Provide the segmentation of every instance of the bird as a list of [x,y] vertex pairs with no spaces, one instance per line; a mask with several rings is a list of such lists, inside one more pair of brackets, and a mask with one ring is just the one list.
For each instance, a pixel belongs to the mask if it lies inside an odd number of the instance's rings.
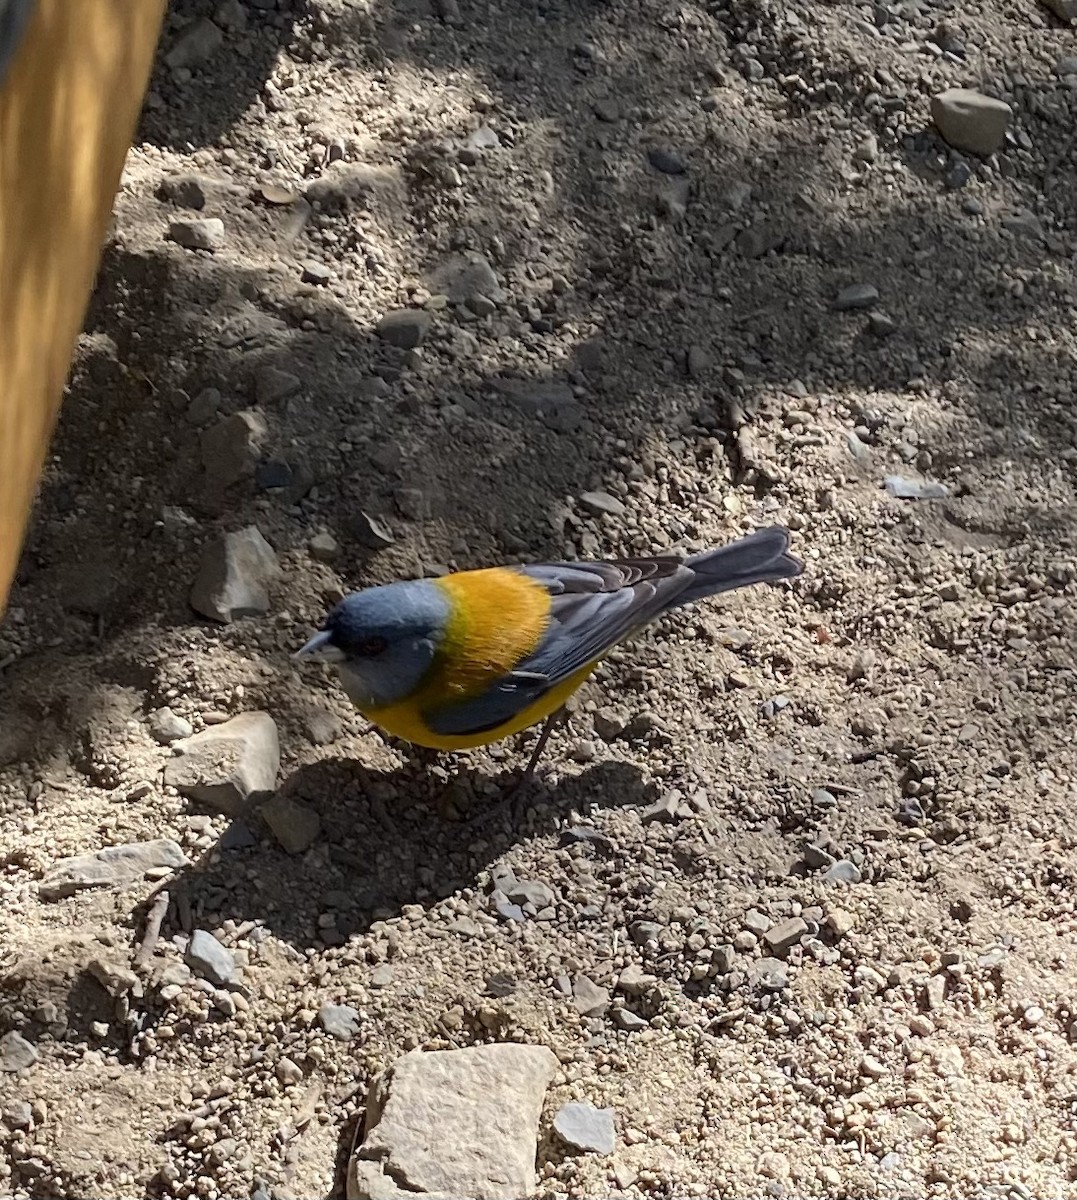
[[768,526],[720,547],[690,556],[672,554],[573,562],[546,562],[465,570],[437,578],[392,582],[348,594],[331,609],[318,631],[293,655],[297,659],[334,663],[343,690],[365,718],[388,734],[429,750],[460,751],[490,744],[542,723],[542,730],[518,786],[531,778],[551,732],[564,717],[566,703],[613,648],[668,612],[730,590],[791,579],[803,573],[803,562],[789,552],[790,534],[783,526]]

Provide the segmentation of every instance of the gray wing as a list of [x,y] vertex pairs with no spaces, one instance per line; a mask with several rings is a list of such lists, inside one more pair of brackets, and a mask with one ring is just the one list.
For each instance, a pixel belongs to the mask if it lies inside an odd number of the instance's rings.
[[694,573],[675,556],[599,562],[538,564],[515,568],[546,588],[551,598],[550,622],[539,646],[507,675],[479,695],[423,715],[431,729],[442,736],[466,736],[494,730],[540,699],[543,695],[658,615],[694,580]]

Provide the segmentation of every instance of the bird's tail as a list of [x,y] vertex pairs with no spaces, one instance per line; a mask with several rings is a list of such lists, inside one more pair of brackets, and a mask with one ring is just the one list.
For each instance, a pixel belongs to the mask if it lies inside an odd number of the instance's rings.
[[695,573],[696,579],[675,598],[674,607],[728,591],[764,582],[773,582],[798,576],[803,571],[803,562],[788,552],[789,534],[785,527],[775,526],[758,530],[730,544],[686,559],[685,564]]

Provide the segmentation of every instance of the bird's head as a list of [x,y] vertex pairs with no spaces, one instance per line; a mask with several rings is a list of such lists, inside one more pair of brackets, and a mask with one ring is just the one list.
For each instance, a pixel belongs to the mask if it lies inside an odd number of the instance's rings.
[[330,662],[337,666],[344,689],[360,710],[375,709],[398,703],[414,692],[431,666],[450,615],[449,600],[433,581],[419,580],[374,587],[346,596],[328,615],[321,628],[294,656]]

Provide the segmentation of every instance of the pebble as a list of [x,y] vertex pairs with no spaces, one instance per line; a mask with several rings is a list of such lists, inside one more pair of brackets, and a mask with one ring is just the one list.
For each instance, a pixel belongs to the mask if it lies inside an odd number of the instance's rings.
[[577,1102],[570,1102],[563,1105],[556,1114],[553,1125],[555,1131],[565,1145],[575,1150],[606,1155],[613,1153],[616,1146],[614,1112],[612,1108],[599,1109],[589,1104]]
[[384,522],[365,512],[360,511],[352,522],[352,531],[358,540],[369,549],[382,549],[393,545],[396,539],[390,527]]
[[1034,1005],[1026,1007],[1023,1013],[1023,1020],[1025,1025],[1029,1028],[1033,1028],[1039,1025],[1045,1019],[1045,1012],[1041,1007]]
[[604,1015],[610,1005],[610,993],[608,989],[597,984],[587,976],[577,976],[573,986],[573,1006],[582,1016],[595,1017]]
[[263,416],[252,410],[244,410],[225,417],[204,431],[200,442],[201,457],[206,483],[211,492],[219,493],[254,475],[268,434],[268,428]]
[[323,532],[312,537],[308,543],[308,550],[312,558],[319,562],[328,563],[335,561],[340,556],[341,550],[340,544],[331,534]]
[[837,295],[834,302],[835,309],[839,311],[854,311],[868,309],[878,302],[879,298],[878,288],[869,283],[856,283],[843,288]]
[[192,934],[184,956],[184,962],[195,974],[220,987],[227,986],[238,981],[241,973],[235,962],[232,952],[206,930],[196,929]]
[[785,954],[800,942],[801,938],[808,932],[808,924],[800,917],[791,917],[768,929],[763,935],[763,939],[775,955],[781,955]]
[[855,863],[848,860],[839,860],[827,869],[823,877],[825,882],[839,884],[855,884],[860,882],[862,877],[860,870]]
[[536,911],[540,911],[556,903],[556,896],[552,889],[540,881],[528,880],[518,880],[504,890],[508,899],[513,902],[520,905],[531,905]]
[[320,831],[320,817],[317,811],[286,795],[277,794],[263,804],[260,811],[262,818],[284,850],[291,855],[303,854],[315,841]]
[[619,499],[604,491],[590,491],[582,494],[579,499],[582,507],[591,514],[596,516],[607,515],[619,517],[625,515],[627,511],[626,507]]
[[288,1057],[282,1057],[278,1062],[275,1069],[275,1074],[279,1082],[285,1086],[290,1086],[302,1081],[304,1076],[301,1068],[295,1061]]
[[788,985],[788,968],[784,962],[779,959],[771,957],[764,957],[752,963],[749,968],[749,977],[754,984],[765,991],[780,991]]
[[1002,101],[965,88],[953,88],[938,94],[932,98],[931,107],[932,120],[944,140],[956,149],[984,157],[988,157],[1000,150],[1003,144],[1012,113],[1009,105]]
[[402,350],[414,349],[421,345],[429,333],[432,326],[432,318],[427,311],[416,309],[403,309],[386,313],[377,324],[377,333],[384,342]]
[[189,798],[225,815],[238,815],[249,803],[268,798],[275,789],[280,759],[279,738],[276,723],[267,712],[251,711],[195,734],[179,747],[179,753],[165,766],[164,782]]
[[635,1032],[649,1027],[649,1021],[628,1009],[614,1009],[611,1014],[611,1018],[614,1024],[623,1031],[630,1032]]
[[320,262],[312,260],[305,260],[301,265],[301,277],[303,282],[318,286],[326,286],[332,278],[332,271],[330,267]]
[[[362,1141],[350,1161],[347,1184],[347,1195],[389,1197],[415,1193],[463,1197],[514,1197],[530,1195],[536,1188],[535,1163],[539,1120],[548,1086],[559,1067],[558,1059],[547,1047],[505,1042],[453,1050],[421,1051],[405,1055],[374,1080],[372,1093],[380,1102],[369,1107]],[[397,1185],[406,1178],[406,1191]]]
[[39,894],[42,899],[54,900],[70,896],[85,888],[110,886],[128,883],[143,878],[147,871],[162,867],[177,868],[187,864],[187,859],[179,845],[173,839],[165,839],[111,846],[98,851],[60,860],[47,869],[39,885]]
[[28,1069],[38,1061],[39,1054],[35,1046],[16,1031],[11,1031],[0,1037],[0,1071],[12,1073]]
[[669,175],[679,175],[687,172],[687,162],[680,154],[666,147],[653,147],[647,151],[647,160],[653,168],[661,173]]
[[263,615],[270,610],[269,585],[283,576],[275,551],[257,527],[252,525],[226,534],[209,544],[203,553],[198,573],[192,585],[189,598],[192,608],[201,615],[223,624],[228,624],[243,617]]
[[189,737],[194,731],[191,722],[175,713],[171,708],[166,706],[154,711],[150,716],[148,723],[150,731],[155,740],[164,745]]
[[880,1061],[876,1058],[870,1055],[864,1055],[861,1060],[859,1069],[861,1074],[873,1079],[880,1079],[886,1077],[889,1073],[887,1067]]
[[886,491],[895,498],[924,500],[943,499],[949,497],[951,493],[949,488],[944,484],[928,480],[918,480],[896,475],[885,476],[884,484]]
[[[29,1129],[33,1119],[33,1111],[30,1103],[22,1100],[13,1100],[5,1104],[0,1118],[9,1130]],[[4,1069],[0,1063],[0,1069]]]
[[214,252],[225,244],[225,225],[221,218],[184,218],[173,220],[169,225],[168,235],[173,242],[185,248]]
[[431,274],[430,285],[432,291],[445,295],[452,304],[469,306],[475,311],[476,301],[487,300],[496,307],[505,300],[505,293],[490,262],[482,255],[476,252],[467,252],[452,256],[441,263]]

